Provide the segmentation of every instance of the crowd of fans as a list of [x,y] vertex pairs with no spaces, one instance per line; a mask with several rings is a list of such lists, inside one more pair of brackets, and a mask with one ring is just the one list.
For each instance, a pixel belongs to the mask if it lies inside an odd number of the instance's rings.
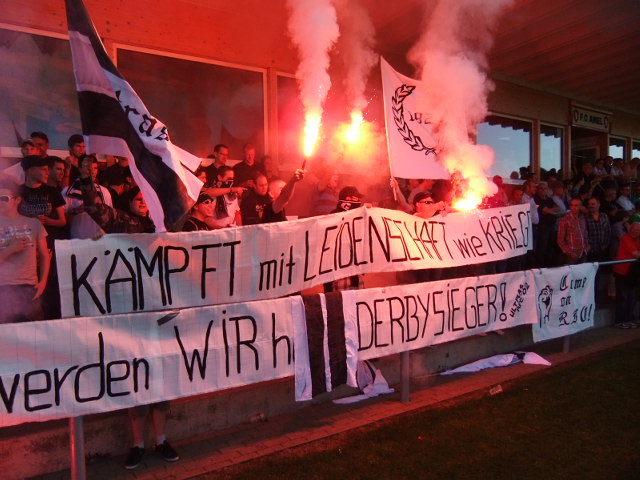
[[[6,178],[0,178],[0,294],[5,304],[0,313],[0,323],[61,318],[55,261],[54,240],[68,238],[89,239],[112,233],[148,233],[156,231],[145,200],[132,175],[126,158],[118,158],[116,163],[101,171],[95,155],[87,154],[82,135],[72,135],[68,140],[69,154],[65,159],[48,155],[48,138],[43,132],[34,132],[21,144],[24,184],[18,185]],[[500,177],[493,177],[497,192],[484,200],[479,209],[529,204],[533,228],[533,249],[523,256],[484,264],[443,269],[427,269],[401,273],[399,282],[433,281],[449,278],[591,262],[640,258],[640,189],[637,180],[638,158],[627,163],[607,157],[592,164],[585,162],[574,178],[562,181],[550,172],[542,182],[529,175],[521,184],[505,185]],[[243,159],[232,167],[227,164],[230,148],[220,143],[195,172],[205,185],[182,226],[182,231],[204,231],[246,225],[287,221],[285,209],[305,171],[298,170],[286,181],[282,180],[273,159],[267,156],[258,161],[255,147],[248,143],[243,150]],[[448,212],[456,189],[450,181],[421,179],[399,180],[392,179],[389,192],[393,192],[394,207],[424,219]],[[340,187],[340,171],[332,167],[325,170],[314,191],[310,216],[346,211],[363,205],[364,195],[354,186]],[[168,402],[130,409],[134,444],[125,466],[135,469],[144,454],[143,419],[150,415],[156,434],[156,450],[168,461],[178,460],[178,455],[164,437],[164,423]],[[616,327],[637,328],[633,315],[640,272],[638,262],[614,264],[616,307]],[[363,287],[362,277],[357,275],[340,281],[325,284],[325,292]]]

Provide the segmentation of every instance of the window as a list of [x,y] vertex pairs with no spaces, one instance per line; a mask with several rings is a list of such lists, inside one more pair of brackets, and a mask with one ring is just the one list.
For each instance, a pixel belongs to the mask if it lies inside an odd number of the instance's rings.
[[299,91],[296,78],[278,75],[277,80],[278,116],[278,156],[280,165],[286,165],[293,164],[300,161],[301,155],[301,134],[304,123],[304,111],[302,103],[299,96]]
[[67,151],[67,140],[70,135],[81,132],[79,113],[71,60],[71,55],[68,40],[10,30],[0,29],[0,119],[0,147],[19,147],[15,131],[24,138],[36,130],[45,132],[49,138],[51,150]]
[[625,139],[621,138],[613,137],[610,136],[609,141],[609,155],[615,158],[624,158],[625,152],[626,143]]
[[632,144],[632,153],[631,157],[634,158],[640,158],[640,141],[634,140]]
[[140,97],[151,114],[166,124],[173,143],[202,158],[211,154],[216,144],[223,143],[229,146],[231,159],[242,159],[243,145],[249,142],[256,146],[258,158],[263,154],[265,145],[264,82],[264,71],[255,71],[197,61],[174,58],[155,54],[119,49],[117,57],[119,70]]
[[562,167],[563,147],[563,129],[560,127],[541,124],[540,129],[540,167],[543,172],[547,172],[553,169],[558,173]]
[[505,178],[520,178],[520,172],[531,167],[531,137],[532,127],[531,122],[517,119],[491,115],[482,123],[478,125],[477,144],[489,145],[495,151],[495,161],[487,176],[499,175]]

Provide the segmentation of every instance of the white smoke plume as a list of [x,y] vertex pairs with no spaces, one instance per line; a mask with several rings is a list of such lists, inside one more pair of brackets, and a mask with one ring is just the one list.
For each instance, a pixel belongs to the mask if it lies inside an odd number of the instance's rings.
[[323,111],[323,105],[331,85],[328,69],[330,61],[329,52],[339,35],[336,12],[330,0],[288,0],[287,3],[290,13],[288,25],[291,38],[298,50],[300,59],[296,73],[296,77],[299,85],[301,99],[305,112],[305,156],[309,156],[317,138]]
[[427,91],[425,103],[421,107],[430,117],[439,145],[439,159],[451,173],[458,171],[469,184],[469,188],[481,197],[495,192],[495,186],[486,179],[487,171],[494,161],[494,151],[486,146],[474,145],[470,138],[475,132],[476,125],[484,119],[488,113],[487,96],[494,87],[487,75],[488,66],[487,55],[493,44],[493,34],[500,16],[514,0],[438,0],[429,13],[425,33],[409,54],[409,61],[415,65]]
[[365,94],[368,77],[378,58],[374,50],[375,42],[375,29],[367,11],[357,0],[333,0],[337,13],[338,24],[340,29],[340,38],[339,42],[340,56],[345,67],[346,74],[343,80],[348,104],[353,111],[363,112],[368,103]]

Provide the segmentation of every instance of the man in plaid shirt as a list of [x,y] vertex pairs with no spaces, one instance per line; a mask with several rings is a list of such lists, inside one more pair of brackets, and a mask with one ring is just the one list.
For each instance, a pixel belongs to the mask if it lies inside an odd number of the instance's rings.
[[561,218],[558,229],[557,241],[560,248],[564,255],[563,260],[565,264],[574,264],[583,263],[590,248],[587,236],[586,222],[580,211],[582,204],[580,200],[576,198],[571,200],[569,207],[569,213]]
[[587,257],[588,261],[593,262],[598,262],[606,260],[608,250],[611,239],[611,228],[608,216],[600,211],[600,203],[597,198],[593,197],[588,200],[586,220],[587,236],[590,247]]

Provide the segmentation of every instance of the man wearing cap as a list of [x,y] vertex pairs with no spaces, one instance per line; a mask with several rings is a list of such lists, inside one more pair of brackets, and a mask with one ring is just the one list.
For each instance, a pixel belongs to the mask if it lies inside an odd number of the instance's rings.
[[182,231],[186,232],[203,230],[207,231],[211,229],[205,220],[213,216],[214,203],[214,199],[204,192],[201,192],[196,202],[191,209],[189,216],[183,225]]
[[39,151],[32,140],[30,139],[26,139],[21,142],[21,149],[22,157],[24,157],[34,155],[38,155]]
[[415,211],[414,215],[424,219],[430,218],[439,213],[446,215],[447,211],[447,203],[442,201],[438,202],[434,202],[431,195],[426,192],[419,193],[414,197],[413,206]]

